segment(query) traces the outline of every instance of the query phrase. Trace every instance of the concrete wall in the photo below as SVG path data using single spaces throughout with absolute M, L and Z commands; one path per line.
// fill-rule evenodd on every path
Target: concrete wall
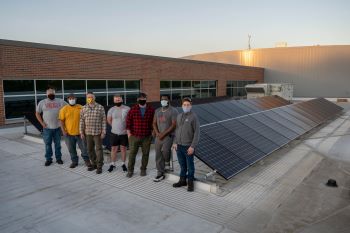
M 160 92 L 160 80 L 217 80 L 217 96 L 226 96 L 226 80 L 255 80 L 259 82 L 263 82 L 264 76 L 264 69 L 260 68 L 216 63 L 211 62 L 191 61 L 184 59 L 179 59 L 123 53 L 106 51 L 40 44 L 5 40 L 0 40 L 0 125 L 4 123 L 4 110 L 2 80 L 9 79 L 127 79 L 134 79 L 141 80 L 141 89 L 148 94 L 148 99 L 151 101 L 159 100 Z
M 184 57 L 188 59 L 226 63 L 231 64 L 246 65 L 265 68 L 265 82 L 281 82 L 294 84 L 294 97 L 350 97 L 350 45 L 342 46 L 319 46 L 259 49 L 236 51 L 229 51 L 223 52 L 202 54 Z

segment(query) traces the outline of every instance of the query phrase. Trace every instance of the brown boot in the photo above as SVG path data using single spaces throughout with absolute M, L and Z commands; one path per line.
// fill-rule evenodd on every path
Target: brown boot
M 186 178 L 184 177 L 180 177 L 180 180 L 176 183 L 173 184 L 173 187 L 178 188 L 176 187 L 186 186 L 187 185 Z
M 87 167 L 91 167 L 92 166 L 89 160 L 87 160 L 86 159 L 85 164 Z
M 88 171 L 92 171 L 96 169 L 97 169 L 96 165 L 90 165 L 92 166 L 88 167 L 87 171 L 88 169 Z

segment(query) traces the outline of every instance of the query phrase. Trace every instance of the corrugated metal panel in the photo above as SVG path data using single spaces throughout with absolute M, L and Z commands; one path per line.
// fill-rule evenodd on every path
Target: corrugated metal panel
M 318 46 L 279 48 L 245 50 L 239 51 L 229 51 L 218 53 L 212 53 L 195 55 L 187 57 L 189 59 L 211 61 L 234 64 L 253 66 L 265 68 L 265 82 L 273 82 L 294 83 L 294 97 L 350 97 L 350 45 L 340 45 L 338 46 Z

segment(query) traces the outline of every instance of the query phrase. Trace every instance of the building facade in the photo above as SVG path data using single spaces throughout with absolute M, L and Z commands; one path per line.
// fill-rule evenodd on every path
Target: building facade
M 162 93 L 169 94 L 173 100 L 187 96 L 194 98 L 202 98 L 214 96 L 225 96 L 229 93 L 236 95 L 243 90 L 244 84 L 264 81 L 264 69 L 261 68 L 199 61 L 115 52 L 80 48 L 52 45 L 5 40 L 0 40 L 0 126 L 15 119 L 23 118 L 23 112 L 34 111 L 37 103 L 46 96 L 45 91 L 48 85 L 55 86 L 57 97 L 64 98 L 70 93 L 75 93 L 78 97 L 78 102 L 85 104 L 85 93 L 92 90 L 95 94 L 98 102 L 103 105 L 110 105 L 114 94 L 118 93 L 122 95 L 126 104 L 134 104 L 138 92 L 142 91 L 148 94 L 148 101 L 157 101 Z M 242 91 L 239 96 L 245 95 Z
M 294 97 L 319 97 L 342 98 L 350 98 L 350 45 L 334 45 L 332 46 L 315 46 L 293 47 L 270 48 L 220 52 L 201 54 L 185 57 L 187 59 L 191 59 L 201 61 L 208 61 L 221 63 L 242 65 L 258 67 L 263 67 L 265 70 L 264 80 L 269 83 L 290 83 L 294 84 Z

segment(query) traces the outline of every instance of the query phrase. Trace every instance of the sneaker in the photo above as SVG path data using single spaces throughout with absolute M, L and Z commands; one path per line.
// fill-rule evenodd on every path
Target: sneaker
M 102 172 L 102 168 L 97 168 L 96 173 L 97 174 L 101 174 Z
M 155 182 L 159 182 L 164 179 L 165 179 L 165 176 L 163 175 L 159 175 L 157 176 L 152 180 Z
M 56 160 L 57 164 L 61 164 L 59 165 L 63 164 L 63 161 L 61 159 L 57 159 L 59 160 Z
M 108 172 L 112 172 L 114 168 L 115 168 L 117 167 L 113 165 L 109 165 L 111 166 L 109 167 Z
M 71 163 L 70 168 L 74 168 L 78 166 L 78 163 Z
M 96 169 L 97 167 L 93 165 L 89 167 L 88 168 L 87 170 L 89 171 L 92 171 Z
M 126 176 L 127 178 L 131 178 L 133 175 L 133 173 L 132 172 L 128 172 Z
M 141 176 L 146 176 L 147 174 L 146 175 L 146 170 L 141 170 L 140 175 Z
M 51 160 L 47 160 L 45 163 L 45 166 L 49 166 L 53 163 L 52 162 Z
M 126 165 L 124 164 L 121 166 L 124 173 L 128 171 Z

